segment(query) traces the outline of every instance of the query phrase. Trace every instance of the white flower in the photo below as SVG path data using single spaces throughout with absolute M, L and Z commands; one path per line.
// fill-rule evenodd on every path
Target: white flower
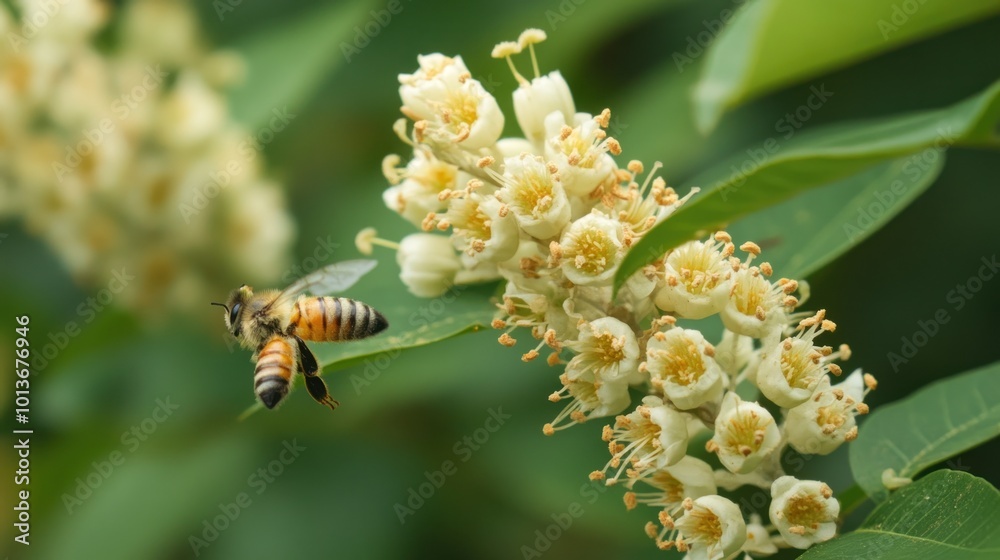
M 283 201 L 282 189 L 277 185 L 264 182 L 255 182 L 240 189 L 239 196 L 235 196 L 230 202 L 231 207 L 226 217 L 227 227 L 232 231 L 239 232 L 238 238 L 232 240 L 230 253 L 236 265 L 248 274 L 263 265 L 279 270 L 285 269 L 287 261 L 285 250 L 291 243 L 295 236 L 296 224 L 292 217 L 276 210 L 281 208 Z M 265 217 L 269 226 L 265 228 L 256 227 Z
M 510 138 L 503 138 L 497 141 L 495 148 L 499 154 L 501 159 L 520 156 L 523 153 L 528 153 L 534 155 L 541 155 L 541 152 L 530 142 L 523 138 L 515 137 Z
M 144 57 L 172 65 L 185 65 L 198 56 L 198 44 L 201 40 L 197 15 L 187 6 L 182 3 L 157 0 L 141 0 L 135 2 L 131 2 L 125 7 L 122 25 L 124 41 L 132 52 L 141 53 Z M 75 2 L 66 4 L 79 4 Z
M 430 298 L 440 296 L 455 284 L 456 273 L 463 267 L 447 236 L 418 233 L 406 236 L 400 242 L 396 257 L 397 262 L 401 269 L 400 277 L 410 292 L 419 297 Z
M 526 138 L 533 143 L 540 145 L 546 137 L 545 120 L 548 115 L 554 112 L 560 112 L 566 121 L 571 121 L 575 113 L 575 107 L 569 87 L 566 82 L 557 70 L 545 76 L 536 77 L 530 82 L 522 82 L 518 88 L 513 94 L 514 111 L 519 125 Z
M 657 286 L 657 274 L 654 266 L 647 265 L 628 278 L 619 290 L 616 299 L 620 307 L 629 311 L 633 317 L 648 317 L 653 315 L 655 308 L 651 295 Z
M 825 312 L 821 310 L 816 315 L 800 322 L 798 336 L 785 338 L 779 342 L 767 341 L 762 349 L 762 359 L 756 374 L 756 384 L 763 394 L 773 402 L 784 408 L 795 407 L 807 401 L 828 371 L 840 372 L 840 368 L 829 362 L 840 356 L 840 352 L 833 353 L 831 348 L 814 346 L 813 342 L 820 333 L 834 330 L 836 326 L 833 322 L 824 319 Z
M 540 240 L 546 240 L 558 235 L 570 220 L 570 205 L 558 178 L 548 167 L 540 157 L 523 154 L 518 157 L 506 158 L 504 174 L 497 178 L 503 186 L 497 194 L 498 198 L 506 203 L 514 213 L 521 228 L 528 234 Z
M 580 323 L 598 320 L 610 315 L 610 308 L 611 286 L 573 286 L 568 290 L 569 296 L 563 303 L 564 312 L 576 322 Z
M 787 309 L 791 303 L 787 295 L 796 289 L 797 283 L 793 281 L 785 281 L 772 284 L 757 267 L 744 267 L 733 274 L 729 300 L 721 313 L 723 324 L 733 332 L 756 338 L 764 338 L 780 331 L 787 318 Z
M 724 328 L 722 339 L 715 347 L 715 362 L 730 376 L 738 376 L 757 354 L 754 350 L 753 339 L 742 335 L 736 334 Z
M 771 538 L 770 534 L 764 526 L 760 515 L 755 513 L 750 515 L 750 521 L 746 524 L 747 532 L 747 539 L 741 550 L 751 555 L 760 556 L 769 556 L 778 552 L 778 548 Z
M 781 437 L 771 413 L 755 402 L 745 402 L 734 392 L 728 392 L 723 399 L 722 405 L 715 423 L 715 433 L 708 445 L 709 450 L 717 453 L 722 464 L 731 472 L 743 474 L 753 470 L 778 447 Z
M 415 149 L 413 158 L 407 163 L 406 168 L 397 169 L 398 155 L 387 156 L 383 161 L 383 172 L 393 185 L 383 193 L 383 200 L 387 207 L 396 212 L 415 225 L 420 226 L 428 214 L 443 209 L 447 202 L 441 198 L 442 193 L 464 187 L 472 177 L 466 173 L 460 172 L 456 166 L 443 162 L 426 149 Z
M 664 332 L 656 332 L 648 342 L 646 368 L 651 375 L 653 386 L 661 389 L 666 396 L 678 409 L 685 410 L 695 408 L 709 401 L 715 401 L 722 397 L 724 374 L 712 358 L 714 351 L 698 330 L 672 328 Z
M 507 280 L 517 285 L 520 290 L 541 294 L 554 294 L 558 292 L 562 296 L 557 300 L 561 302 L 567 295 L 566 290 L 552 281 L 547 264 L 549 254 L 546 246 L 529 237 L 525 236 L 520 239 L 517 250 L 512 257 L 499 263 L 499 271 Z
M 717 490 L 712 469 L 710 465 L 699 459 L 689 456 L 684 456 L 677 463 L 657 469 L 643 471 L 640 476 L 629 480 L 628 486 L 631 490 L 638 481 L 657 489 L 652 492 L 628 492 L 625 496 L 625 502 L 628 509 L 632 509 L 639 503 L 674 511 L 681 505 L 685 498 L 695 499 L 702 496 L 716 494 Z
M 677 541 L 679 550 L 687 550 L 687 559 L 692 560 L 715 560 L 732 558 L 740 551 L 747 537 L 746 525 L 738 506 L 726 498 L 716 495 L 708 495 L 685 503 L 683 515 L 675 521 L 675 526 L 680 535 Z
M 868 412 L 868 407 L 862 401 L 864 394 L 864 384 L 862 372 L 859 368 L 838 385 L 831 387 L 829 378 L 824 375 L 819 383 L 814 396 L 802 404 L 789 410 L 785 422 L 785 434 L 790 445 L 797 451 L 801 453 L 826 455 L 838 448 L 843 442 L 855 439 L 857 435 L 855 415 Z
M 604 381 L 627 379 L 630 373 L 638 368 L 639 347 L 634 333 L 628 325 L 612 317 L 603 317 L 581 325 L 579 339 L 565 344 L 577 353 L 566 366 L 566 372 L 570 379 L 578 379 L 583 377 Z
M 564 388 L 549 395 L 549 401 L 556 402 L 568 397 L 573 399 L 556 417 L 553 421 L 543 426 L 543 433 L 551 436 L 554 432 L 595 417 L 609 416 L 620 413 L 628 407 L 630 403 L 627 382 L 623 379 L 600 381 L 581 379 L 572 380 L 564 373 L 560 378 Z
M 507 282 L 501 304 L 497 307 L 502 311 L 501 318 L 493 319 L 492 326 L 498 329 L 506 329 L 505 335 L 501 336 L 499 341 L 506 346 L 511 346 L 517 341 L 510 337 L 509 333 L 518 328 L 529 328 L 533 337 L 541 341 L 533 352 L 534 356 L 530 357 L 526 354 L 524 359 L 533 359 L 544 344 L 552 348 L 557 359 L 561 346 L 561 341 L 578 336 L 574 329 L 571 337 L 568 328 L 569 321 L 560 304 L 566 297 L 565 290 L 555 285 L 542 283 L 539 291 L 528 289 L 513 279 Z
M 564 233 L 553 255 L 559 261 L 562 270 L 567 279 L 575 284 L 587 286 L 609 284 L 623 256 L 623 230 L 619 222 L 595 212 L 574 221 Z
M 604 428 L 602 436 L 604 440 L 609 442 L 609 451 L 612 457 L 603 470 L 591 473 L 591 480 L 604 480 L 608 469 L 617 469 L 614 475 L 606 480 L 607 485 L 614 485 L 627 467 L 631 467 L 629 474 L 630 478 L 638 477 L 647 469 L 657 469 L 678 463 L 686 454 L 688 439 L 687 421 L 684 414 L 663 403 L 659 397 L 647 396 L 633 412 L 627 415 L 617 417 L 613 430 L 609 425 Z
M 620 185 L 611 186 L 609 191 L 602 193 L 602 203 L 612 205 L 612 215 L 616 215 L 626 229 L 635 236 L 640 236 L 656 224 L 666 218 L 701 190 L 695 186 L 681 199 L 672 187 L 668 187 L 664 179 L 656 175 L 662 164 L 656 161 L 641 185 L 637 181 L 638 175 L 644 172 L 644 165 L 639 160 L 631 160 L 627 166 L 628 173 L 618 171 L 617 179 L 627 181 L 626 189 L 622 189 Z
M 398 74 L 398 80 L 401 85 L 399 89 L 400 97 L 404 106 L 414 115 L 414 119 L 423 119 L 428 120 L 434 118 L 434 110 L 421 93 L 421 88 L 425 88 L 434 81 L 442 79 L 447 74 L 449 79 L 457 81 L 459 76 L 470 73 L 461 56 L 449 57 L 439 53 L 433 53 L 428 55 L 417 55 L 419 69 L 412 74 Z
M 218 93 L 208 87 L 201 78 L 193 74 L 183 74 L 164 100 L 160 115 L 159 136 L 162 141 L 173 147 L 190 148 L 206 141 L 219 130 L 226 117 L 226 110 L 224 101 Z
M 503 128 L 504 118 L 495 99 L 471 76 L 460 57 L 449 58 L 439 54 L 418 58 L 421 68 L 412 75 L 401 74 L 399 78 L 403 113 L 415 121 L 423 121 L 427 124 L 423 132 L 435 141 L 454 143 L 467 150 L 475 150 L 493 145 L 498 140 Z
M 835 499 L 829 486 L 819 481 L 799 480 L 791 476 L 783 476 L 774 481 L 771 489 L 772 499 L 769 511 L 770 520 L 790 546 L 801 549 L 805 549 L 816 543 L 828 540 L 836 534 L 836 521 L 840 511 L 839 502 Z
M 508 259 L 518 250 L 519 230 L 514 215 L 492 195 L 482 195 L 474 192 L 465 196 L 451 199 L 445 218 L 455 231 L 453 240 L 458 248 L 477 259 L 497 263 Z
M 674 312 L 680 317 L 691 319 L 700 319 L 719 312 L 727 305 L 731 283 L 732 268 L 728 260 L 734 249 L 728 235 L 719 233 L 715 242 L 692 241 L 684 244 L 670 252 L 664 262 L 664 274 L 665 284 L 655 296 L 655 303 L 661 310 Z
M 607 152 L 620 153 L 620 145 L 612 139 L 608 138 L 604 129 L 608 122 L 609 111 L 595 118 L 585 113 L 577 113 L 570 122 L 561 112 L 552 112 L 545 119 L 545 158 L 557 166 L 564 188 L 571 197 L 585 197 L 606 180 L 615 178 L 614 173 L 617 167 L 613 159 Z
M 498 267 L 495 263 L 477 260 L 469 255 L 463 253 L 459 255 L 463 268 L 456 273 L 455 283 L 464 285 L 491 282 L 501 279 Z
M 85 40 L 107 22 L 110 11 L 106 5 L 96 0 L 82 0 L 75 2 L 60 3 L 57 7 L 49 5 L 43 0 L 22 0 L 14 2 L 22 18 L 17 24 L 16 34 L 12 33 L 7 38 L 11 46 L 18 45 L 22 41 L 31 41 L 36 38 L 63 43 L 71 43 Z M 186 46 L 185 38 L 180 39 L 178 47 Z
M 16 0 L 16 18 L 9 4 L 0 10 L 0 28 L 8 29 L 11 46 L 0 57 L 0 122 L 5 150 L 1 167 L 0 214 L 18 216 L 27 229 L 47 242 L 78 281 L 90 284 L 105 282 L 118 263 L 129 262 L 136 280 L 116 303 L 151 321 L 166 309 L 191 308 L 233 281 L 274 283 L 288 266 L 287 251 L 296 227 L 286 212 L 281 188 L 260 180 L 261 158 L 240 157 L 240 145 L 248 133 L 229 118 L 224 93 L 205 74 L 205 63 L 215 55 L 205 50 L 196 15 L 185 2 L 136 0 L 118 11 L 117 4 L 92 0 L 73 1 Z M 111 20 L 114 28 L 100 29 Z

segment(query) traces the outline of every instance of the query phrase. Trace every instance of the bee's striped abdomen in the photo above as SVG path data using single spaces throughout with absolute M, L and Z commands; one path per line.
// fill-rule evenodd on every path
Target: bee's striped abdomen
M 265 406 L 272 408 L 288 393 L 290 381 L 295 369 L 296 356 L 294 348 L 286 338 L 275 336 L 264 344 L 258 352 L 254 378 L 254 384 L 255 392 Z
M 290 318 L 290 324 L 294 326 L 293 334 L 305 340 L 316 341 L 337 341 L 359 339 L 374 335 L 388 328 L 388 322 L 379 312 L 367 304 L 347 298 L 326 297 L 304 297 L 297 300 L 293 307 Z

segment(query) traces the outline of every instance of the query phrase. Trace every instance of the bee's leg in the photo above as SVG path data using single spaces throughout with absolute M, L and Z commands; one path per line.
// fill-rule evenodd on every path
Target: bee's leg
M 314 355 L 301 338 L 295 337 L 298 347 L 299 365 L 299 369 L 306 377 L 313 377 L 318 375 L 319 369 L 318 363 Z
M 319 375 L 319 367 L 316 358 L 312 352 L 308 347 L 300 338 L 296 337 L 299 359 L 298 363 L 299 369 L 303 374 L 304 380 L 309 393 L 316 401 L 333 409 L 339 406 L 339 402 L 332 398 L 324 381 Z

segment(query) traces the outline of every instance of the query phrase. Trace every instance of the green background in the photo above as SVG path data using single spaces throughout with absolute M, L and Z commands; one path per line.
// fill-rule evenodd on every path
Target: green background
M 541 361 L 526 365 L 487 331 L 404 352 L 361 386 L 365 365 L 325 373 L 333 394 L 343 405 L 333 415 L 298 388 L 281 408 L 235 421 L 252 400 L 250 353 L 227 344 L 219 310 L 205 303 L 202 317 L 174 316 L 152 326 L 120 309 L 100 313 L 32 383 L 32 546 L 11 545 L 11 523 L 1 523 L 0 535 L 10 558 L 190 558 L 189 539 L 243 491 L 252 501 L 201 553 L 201 558 L 518 558 L 557 517 L 578 502 L 583 511 L 542 556 L 554 558 L 662 558 L 641 530 L 655 510 L 624 511 L 619 488 L 602 493 L 587 485 L 587 474 L 607 461 L 598 421 L 545 438 L 540 427 L 559 411 L 544 397 L 557 387 L 556 374 Z M 673 58 L 738 2 L 619 1 L 611 8 L 598 0 L 482 3 L 413 0 L 347 63 L 340 47 L 385 4 L 241 3 L 221 19 L 208 1 L 197 8 L 212 44 L 272 58 L 291 73 L 301 64 L 310 74 L 301 87 L 284 87 L 269 76 L 234 94 L 234 113 L 247 116 L 255 94 L 298 115 L 266 150 L 268 173 L 284 184 L 299 234 L 293 262 L 301 262 L 328 236 L 343 245 L 334 261 L 357 256 L 352 239 L 360 228 L 376 225 L 384 238 L 398 239 L 414 229 L 383 206 L 380 161 L 387 152 L 406 153 L 389 128 L 398 115 L 397 74 L 415 69 L 417 53 L 461 54 L 475 77 L 490 85 L 508 117 L 508 133 L 517 133 L 509 95 L 515 83 L 503 62 L 488 57 L 493 43 L 514 38 L 526 27 L 545 28 L 550 38 L 538 50 L 543 72 L 561 69 L 582 112 L 612 108 L 612 134 L 621 140 L 627 158 L 664 161 L 667 181 L 679 185 L 723 158 L 780 135 L 775 123 L 806 101 L 814 85 L 835 93 L 805 124 L 805 128 L 949 105 L 983 90 L 1000 76 L 1000 17 L 986 18 L 787 85 L 726 113 L 708 137 L 698 135 L 688 92 L 706 56 L 679 70 Z M 1000 290 L 993 280 L 959 311 L 946 298 L 998 251 L 997 218 L 1000 159 L 994 151 L 955 148 L 935 184 L 883 229 L 811 277 L 811 309 L 826 308 L 855 354 L 844 368 L 862 367 L 879 377 L 880 389 L 868 399 L 874 409 L 934 381 L 1000 359 L 997 324 Z M 30 314 L 33 343 L 59 331 L 93 290 L 75 285 L 48 248 L 7 220 L 0 250 L 0 314 L 10 325 L 0 332 L 1 356 L 11 355 L 15 315 Z M 404 293 L 392 252 L 381 251 L 379 268 L 349 294 L 378 307 L 429 305 Z M 915 357 L 894 371 L 888 356 L 942 307 L 951 318 Z M 828 457 L 808 460 L 799 477 L 827 480 L 837 492 L 851 486 L 846 447 Z M 402 524 L 394 507 L 450 459 L 458 469 Z M 70 514 L 62 498 L 116 450 L 125 460 Z M 133 452 L 120 438 L 167 397 L 180 407 Z M 948 462 L 1000 486 L 996 441 Z M 306 448 L 259 495 L 247 478 L 279 457 L 285 441 Z M 455 450 L 500 408 L 511 417 L 470 456 Z M 0 453 L 0 471 L 13 472 L 13 453 Z M 305 39 L 310 22 L 326 39 Z M 297 26 L 292 41 L 278 33 L 285 25 Z M 409 315 L 389 316 L 394 325 L 407 325 Z M 11 415 L 11 396 L 0 407 Z

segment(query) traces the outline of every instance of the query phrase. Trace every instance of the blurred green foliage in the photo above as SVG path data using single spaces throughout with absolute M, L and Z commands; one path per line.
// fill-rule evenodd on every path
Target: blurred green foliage
M 191 541 L 245 492 L 252 502 L 198 553 L 201 558 L 517 558 L 575 501 L 585 512 L 542 555 L 553 558 L 662 558 L 641 531 L 652 511 L 625 511 L 619 492 L 603 492 L 587 484 L 587 474 L 607 461 L 597 421 L 545 439 L 540 426 L 558 411 L 544 397 L 557 386 L 555 373 L 541 362 L 523 364 L 518 349 L 505 349 L 486 331 L 403 352 L 389 361 L 369 358 L 325 374 L 341 406 L 333 416 L 298 388 L 280 409 L 235 420 L 253 400 L 249 354 L 228 342 L 219 313 L 205 302 L 203 317 L 173 317 L 153 326 L 117 310 L 104 311 L 32 378 L 32 547 L 13 545 L 10 522 L 0 531 L 10 558 L 174 559 L 194 557 Z M 504 63 L 488 57 L 492 45 L 532 26 L 547 30 L 550 39 L 539 49 L 542 71 L 561 69 L 581 111 L 612 109 L 612 130 L 631 158 L 662 161 L 670 184 L 691 184 L 692 177 L 724 173 L 720 163 L 783 133 L 781 125 L 820 85 L 835 93 L 801 125 L 804 134 L 833 124 L 943 108 L 987 90 L 1000 76 L 1000 18 L 979 9 L 975 17 L 900 33 L 911 39 L 854 48 L 798 32 L 818 23 L 799 8 L 762 52 L 845 54 L 845 62 L 792 72 L 781 58 L 763 57 L 755 63 L 770 77 L 730 98 L 711 135 L 697 133 L 691 90 L 712 58 L 707 46 L 742 2 L 520 0 L 502 3 L 405 2 L 386 24 L 373 25 L 384 2 L 239 3 L 220 13 L 217 2 L 198 3 L 201 19 L 216 46 L 238 48 L 248 56 L 248 85 L 233 92 L 233 109 L 248 125 L 277 105 L 299 116 L 265 149 L 270 172 L 285 183 L 299 230 L 295 262 L 309 258 L 322 239 L 339 240 L 337 260 L 356 257 L 353 234 L 374 224 L 385 238 L 399 238 L 412 228 L 382 206 L 381 157 L 405 149 L 389 128 L 398 115 L 397 73 L 413 71 L 420 53 L 461 54 L 476 78 L 489 85 L 507 113 L 514 82 Z M 955 147 L 936 180 L 883 228 L 838 259 L 810 272 L 813 308 L 827 308 L 855 353 L 847 367 L 864 367 L 882 382 L 869 401 L 875 409 L 932 382 L 1000 358 L 995 326 L 1000 290 L 990 282 L 958 308 L 948 296 L 996 252 L 999 161 L 996 150 Z M 4 357 L 13 346 L 13 316 L 30 314 L 32 343 L 42 346 L 76 316 L 76 306 L 92 294 L 75 285 L 48 248 L 7 220 L 3 224 L 0 315 L 10 320 L 0 339 Z M 734 226 L 741 239 L 771 240 L 777 253 L 794 233 L 767 226 L 781 220 L 806 225 L 823 215 L 834 246 L 845 220 L 853 223 L 868 206 L 831 186 L 814 191 L 811 206 L 792 198 L 755 227 Z M 393 325 L 413 325 L 411 313 L 431 304 L 405 294 L 392 254 L 385 251 L 378 269 L 349 295 L 386 310 Z M 799 476 L 821 478 L 839 492 L 852 485 L 845 447 L 830 456 L 807 461 Z M 872 36 L 893 13 L 892 2 L 879 2 L 862 17 L 843 9 L 834 27 Z M 402 523 L 396 508 L 449 459 L 457 470 Z M 958 456 L 961 468 L 1000 486 L 995 442 Z M 888 359 L 941 308 L 950 318 L 911 359 L 900 365 Z M 495 409 L 511 418 L 467 456 L 464 451 Z M 142 427 L 161 399 L 169 398 L 180 407 L 148 435 Z M 67 508 L 67 497 L 96 472 L 99 485 L 79 504 Z M 354 43 L 367 26 L 378 31 L 347 60 L 342 45 Z M 277 461 L 282 473 L 261 488 L 253 477 Z M 861 198 L 883 179 L 877 170 L 850 195 Z M 286 441 L 306 448 L 288 464 L 280 462 Z M 133 449 L 127 435 L 134 425 L 147 437 Z M 13 454 L 2 453 L 0 468 L 13 472 Z M 116 450 L 125 460 L 102 476 Z M 710 71 L 744 72 L 740 65 Z M 678 66 L 677 52 L 692 60 Z M 12 413 L 10 397 L 0 407 Z

